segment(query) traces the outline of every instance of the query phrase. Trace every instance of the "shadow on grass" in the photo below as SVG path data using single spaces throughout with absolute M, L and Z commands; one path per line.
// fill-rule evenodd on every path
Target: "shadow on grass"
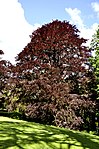
M 18 122 L 4 121 L 0 121 L 0 149 L 99 149 L 99 137 L 87 134 L 82 134 L 78 132 L 72 131 L 65 129 L 58 128 L 51 126 L 47 126 L 29 122 Z

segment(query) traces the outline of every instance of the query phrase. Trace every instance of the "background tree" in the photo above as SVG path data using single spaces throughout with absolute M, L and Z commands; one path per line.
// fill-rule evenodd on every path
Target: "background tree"
M 4 105 L 3 106 L 4 102 L 4 95 L 3 97 L 4 93 L 5 92 L 3 92 L 6 84 L 7 82 L 7 80 L 9 76 L 9 72 L 8 68 L 10 64 L 11 63 L 5 60 L 2 60 L 2 57 L 0 57 L 0 108 L 2 109 Z M 0 55 L 4 54 L 4 53 L 1 49 L 0 51 Z
M 11 75 L 11 66 L 12 64 L 8 61 L 6 60 L 2 60 L 2 57 L 0 57 L 0 109 L 3 109 L 4 108 L 5 98 L 7 96 L 6 92 L 8 92 L 8 88 L 6 91 L 5 88 L 8 83 L 8 81 Z M 4 53 L 1 49 L 0 51 L 0 55 L 4 54 Z
M 91 62 L 94 69 L 94 71 L 96 79 L 96 85 L 95 83 L 96 87 L 95 85 L 94 89 L 97 93 L 97 109 L 96 116 L 98 123 L 98 128 L 99 126 L 99 25 L 94 35 L 93 36 L 91 43 L 91 47 L 93 50 L 94 55 L 93 56 L 90 61 Z
M 0 90 L 2 90 L 3 85 L 2 78 L 4 74 L 4 72 L 2 60 L 0 60 Z M 1 49 L 0 51 L 0 55 L 4 54 L 4 53 Z M 1 58 L 0 57 L 0 59 L 1 59 Z
M 82 45 L 87 41 L 83 38 L 80 38 L 78 29 L 74 26 L 65 21 L 61 22 L 61 21 L 56 20 L 44 25 L 33 32 L 31 36 L 31 40 L 23 50 L 24 51 L 20 52 L 16 58 L 17 63 L 15 67 L 12 68 L 13 74 L 11 79 L 10 77 L 10 90 L 12 98 L 9 98 L 8 110 L 18 110 L 25 113 L 25 115 L 35 121 L 44 123 L 57 125 L 59 126 L 68 127 L 74 129 L 80 129 L 82 125 L 86 122 L 87 117 L 89 116 L 88 122 L 90 123 L 92 113 L 94 113 L 95 107 L 95 101 L 91 99 L 91 94 L 88 89 L 88 83 L 90 79 L 88 75 L 90 71 L 89 66 L 86 70 L 86 63 L 88 63 L 88 59 L 90 56 L 91 52 L 88 48 Z
M 91 43 L 91 48 L 92 48 L 94 52 L 94 56 L 91 58 L 91 62 L 93 66 L 96 77 L 97 83 L 97 89 L 98 99 L 99 97 L 99 25 L 98 28 L 96 31 L 96 32 L 93 36 Z
M 3 66 L 4 62 L 4 61 L 1 60 L 2 58 L 0 56 L 0 104 L 0 108 L 3 108 L 4 99 L 2 97 L 3 93 L 2 95 L 2 90 L 4 87 L 4 77 L 5 79 L 4 74 L 5 71 Z M 1 49 L 0 51 L 0 55 L 4 54 L 4 53 Z

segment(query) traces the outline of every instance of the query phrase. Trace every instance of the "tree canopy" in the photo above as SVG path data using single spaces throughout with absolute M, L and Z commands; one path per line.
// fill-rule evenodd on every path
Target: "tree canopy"
M 43 65 L 46 65 L 46 67 L 50 66 L 57 67 L 61 67 L 61 71 L 66 71 L 65 74 L 65 75 L 70 74 L 74 73 L 72 72 L 77 73 L 81 72 L 84 67 L 83 68 L 83 64 L 88 60 L 86 59 L 90 56 L 90 52 L 89 49 L 82 45 L 87 41 L 83 38 L 80 38 L 78 34 L 79 33 L 78 29 L 74 26 L 65 21 L 61 22 L 61 21 L 56 20 L 48 24 L 43 25 L 43 26 L 32 33 L 31 38 L 31 42 L 27 44 L 27 45 L 22 52 L 19 53 L 17 57 L 17 61 L 19 62 L 19 66 L 21 64 L 24 69 L 29 69 L 33 68 L 34 70 L 34 65 L 40 65 L 40 67 L 43 67 Z M 24 66 L 25 64 L 25 68 Z

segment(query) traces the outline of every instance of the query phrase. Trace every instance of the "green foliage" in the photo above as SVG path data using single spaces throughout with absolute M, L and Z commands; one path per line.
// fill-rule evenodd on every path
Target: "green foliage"
M 95 76 L 96 80 L 96 84 L 94 88 L 95 92 L 96 90 L 97 95 L 96 99 L 97 97 L 97 101 L 96 116 L 96 129 L 98 134 L 99 132 L 99 25 L 98 27 L 95 34 L 93 36 L 91 43 L 91 48 L 93 49 L 94 55 L 90 60 L 91 63 L 94 69 Z
M 93 66 L 96 77 L 97 87 L 96 89 L 98 97 L 99 100 L 99 25 L 98 28 L 96 31 L 96 32 L 93 36 L 93 38 L 91 42 L 91 48 L 92 48 L 94 52 L 94 56 L 91 58 L 91 62 Z

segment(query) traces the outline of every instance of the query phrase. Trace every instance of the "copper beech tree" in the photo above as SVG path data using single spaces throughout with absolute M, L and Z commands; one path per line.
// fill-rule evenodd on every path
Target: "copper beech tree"
M 87 118 L 88 114 L 91 118 L 91 115 L 94 111 L 95 103 L 91 97 L 91 93 L 87 90 L 88 86 L 88 82 L 90 82 L 90 79 L 87 74 L 91 71 L 89 66 L 86 70 L 86 65 L 90 56 L 91 52 L 88 48 L 83 45 L 87 40 L 80 38 L 79 34 L 79 30 L 68 22 L 66 21 L 60 21 L 56 20 L 44 25 L 33 32 L 31 36 L 30 35 L 31 40 L 23 50 L 23 51 L 18 54 L 16 58 L 16 66 L 12 68 L 13 72 L 12 82 L 9 87 L 14 99 L 9 101 L 8 109 L 13 110 L 18 110 L 21 112 L 25 113 L 26 117 L 38 122 L 49 124 L 53 124 L 59 126 L 68 127 L 74 129 L 80 129 L 83 125 Z

